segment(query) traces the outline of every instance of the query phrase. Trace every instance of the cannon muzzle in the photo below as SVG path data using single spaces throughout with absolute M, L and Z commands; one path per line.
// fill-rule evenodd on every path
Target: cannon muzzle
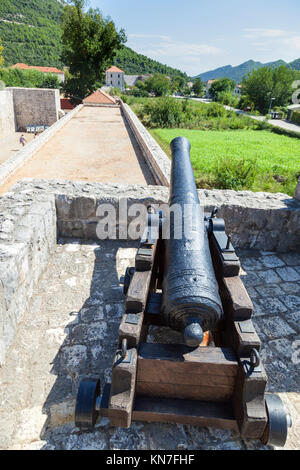
M 196 348 L 202 341 L 204 331 L 215 329 L 223 314 L 222 305 L 214 272 L 210 251 L 207 233 L 204 222 L 204 211 L 200 204 L 190 159 L 190 143 L 186 138 L 178 137 L 171 142 L 172 162 L 169 205 L 169 212 L 166 218 L 166 222 L 169 226 L 169 232 L 165 242 L 165 261 L 163 287 L 162 316 L 165 324 L 176 330 L 182 331 L 185 345 Z

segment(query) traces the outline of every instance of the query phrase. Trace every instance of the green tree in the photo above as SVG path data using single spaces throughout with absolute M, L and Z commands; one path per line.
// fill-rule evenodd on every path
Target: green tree
M 153 76 L 148 78 L 145 82 L 145 85 L 148 92 L 151 93 L 155 94 L 155 96 L 165 96 L 169 94 L 171 89 L 171 86 L 170 79 L 166 76 L 162 74 L 154 74 Z
M 4 63 L 4 59 L 2 55 L 4 49 L 2 45 L 2 41 L 0 37 L 0 65 L 1 67 Z
M 235 81 L 232 80 L 228 78 L 224 78 L 216 80 L 212 84 L 210 90 L 210 94 L 215 101 L 218 93 L 223 92 L 232 92 L 234 89 L 236 85 Z
M 284 66 L 281 66 L 275 69 L 269 67 L 265 67 L 252 71 L 243 81 L 243 95 L 246 95 L 248 100 L 254 103 L 256 109 L 265 114 L 269 111 L 270 104 L 273 106 L 286 106 L 291 102 L 291 98 L 294 91 L 292 87 L 293 82 L 297 77 L 296 72 Z
M 205 88 L 203 83 L 201 79 L 199 78 L 194 82 L 192 90 L 196 96 L 202 96 L 204 94 L 204 90 Z
M 69 68 L 70 76 L 67 77 L 64 87 L 64 91 L 71 96 L 72 101 L 80 101 L 98 88 L 99 82 L 103 82 L 105 74 L 105 70 L 111 65 L 113 57 L 116 51 L 126 40 L 126 38 L 124 30 L 117 31 L 115 26 L 111 19 L 103 17 L 99 9 L 89 9 L 86 13 L 84 10 L 85 0 L 71 0 L 72 5 L 66 5 L 62 17 L 62 60 Z

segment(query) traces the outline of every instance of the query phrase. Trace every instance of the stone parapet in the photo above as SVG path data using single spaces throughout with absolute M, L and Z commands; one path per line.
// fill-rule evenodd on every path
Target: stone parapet
M 131 129 L 149 167 L 157 184 L 164 186 L 169 186 L 170 181 L 171 161 L 155 140 L 143 125 L 129 106 L 121 101 L 121 107 L 123 114 Z
M 113 204 L 118 219 L 121 201 L 126 200 L 128 209 L 138 202 L 146 206 L 168 202 L 169 191 L 167 187 L 151 186 L 90 183 L 59 180 L 36 180 L 27 178 L 19 182 L 7 193 L 0 198 L 0 365 L 4 360 L 5 356 L 13 340 L 19 322 L 25 312 L 34 287 L 47 265 L 56 243 L 57 235 L 65 237 L 73 237 L 85 239 L 97 239 L 96 229 L 98 221 L 97 210 L 102 204 Z M 228 234 L 232 234 L 233 244 L 238 248 L 252 248 L 267 251 L 287 252 L 300 250 L 300 202 L 283 194 L 199 190 L 198 194 L 205 211 L 209 212 L 215 207 L 219 207 L 219 215 L 225 219 Z M 124 226 L 117 221 L 116 235 L 119 239 Z M 127 228 L 133 217 L 129 217 L 125 223 Z

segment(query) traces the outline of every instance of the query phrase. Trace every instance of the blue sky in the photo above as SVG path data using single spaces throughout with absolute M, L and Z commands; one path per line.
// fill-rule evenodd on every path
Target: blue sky
M 300 0 L 249 0 L 245 2 L 238 0 L 215 0 L 211 1 L 193 0 L 153 0 L 149 1 L 137 0 L 88 0 L 91 7 L 99 7 L 104 14 L 111 16 L 118 28 L 124 28 L 128 38 L 127 45 L 136 51 L 161 62 L 180 69 L 192 76 L 228 64 L 237 65 L 250 59 L 267 62 L 279 59 L 290 61 L 300 57 Z

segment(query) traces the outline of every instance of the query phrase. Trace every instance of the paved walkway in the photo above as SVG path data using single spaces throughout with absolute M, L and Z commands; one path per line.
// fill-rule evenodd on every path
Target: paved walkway
M 237 434 L 227 431 L 189 426 L 141 423 L 134 423 L 129 430 L 110 427 L 107 418 L 100 420 L 94 432 L 80 432 L 73 424 L 74 401 L 80 379 L 88 375 L 101 376 L 102 385 L 110 380 L 112 360 L 117 344 L 117 332 L 123 312 L 123 293 L 118 281 L 127 266 L 133 263 L 136 250 L 135 245 L 124 242 L 81 243 L 77 240 L 60 240 L 50 263 L 33 294 L 30 308 L 23 318 L 5 364 L 0 371 L 0 449 L 123 449 L 261 449 L 265 447 L 257 441 L 242 441 Z M 293 418 L 293 426 L 285 449 L 300 449 L 300 369 L 296 362 L 300 360 L 300 255 L 294 254 L 279 255 L 245 250 L 241 255 L 244 281 L 255 304 L 254 321 L 263 343 L 262 355 L 269 377 L 268 390 L 280 394 Z M 158 331 L 153 328 L 150 339 L 154 342 Z
M 20 132 L 15 132 L 15 133 L 0 139 L 0 164 L 4 163 L 7 159 L 14 155 L 17 152 L 23 148 L 19 141 L 20 137 L 23 134 Z M 28 144 L 33 138 L 34 134 L 26 134 L 28 133 L 24 134 Z
M 95 182 L 132 184 L 154 184 L 153 179 L 137 144 L 130 130 L 125 124 L 119 108 L 89 107 L 84 107 L 46 144 L 26 163 L 13 175 L 1 189 L 2 193 L 6 191 L 19 180 L 25 177 L 54 179 L 81 180 Z

